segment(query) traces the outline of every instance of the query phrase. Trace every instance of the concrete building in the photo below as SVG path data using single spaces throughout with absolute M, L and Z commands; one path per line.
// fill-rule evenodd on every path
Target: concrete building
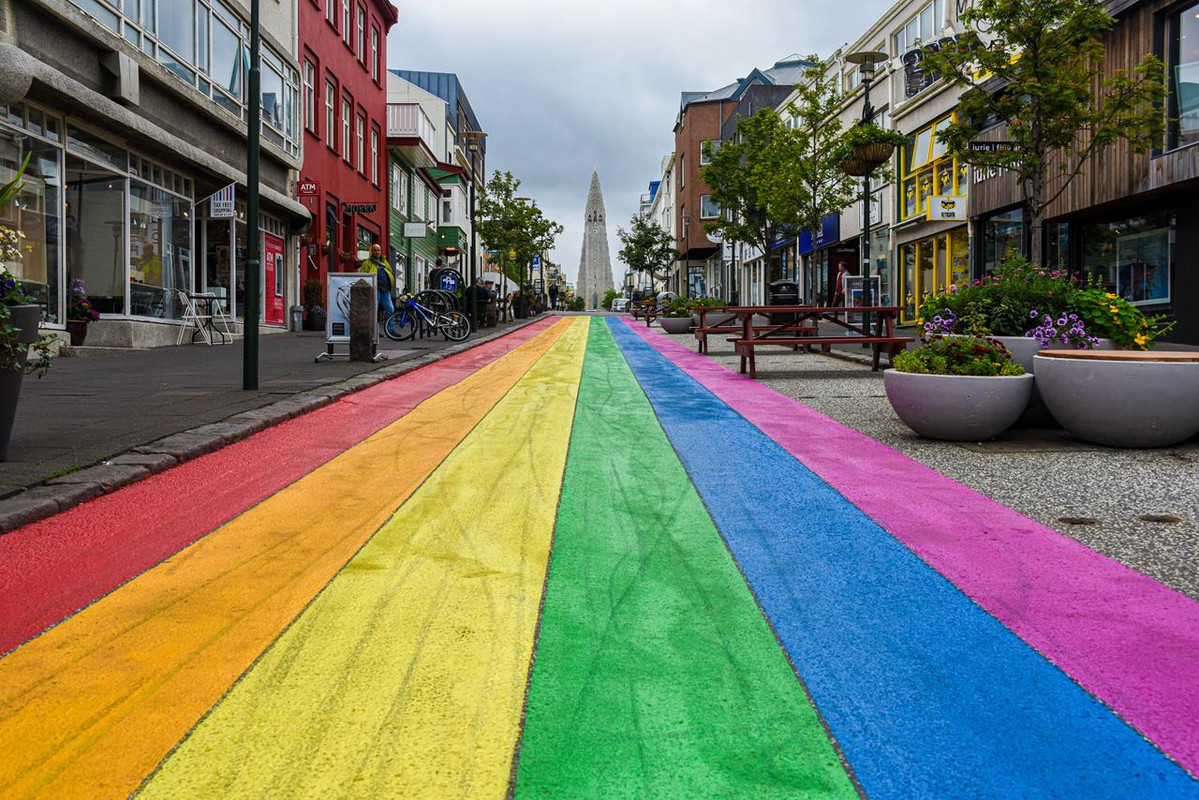
M 262 19 L 262 210 L 259 220 L 245 220 L 246 90 L 249 14 L 245 0 L 162 0 L 155 4 L 89 0 L 0 0 L 0 183 L 9 180 L 26 156 L 31 156 L 24 191 L 0 216 L 0 223 L 25 234 L 23 258 L 6 265 L 40 300 L 47 329 L 62 328 L 71 286 L 80 285 L 104 318 L 90 326 L 88 345 L 140 347 L 175 343 L 183 307 L 178 292 L 210 291 L 223 299 L 238 318 L 244 309 L 244 274 L 251 236 L 257 237 L 263 253 L 263 325 L 281 328 L 286 322 L 284 311 L 299 295 L 297 232 L 309 223 L 309 211 L 290 197 L 301 164 L 300 75 L 296 54 L 297 12 L 294 0 L 264 4 Z

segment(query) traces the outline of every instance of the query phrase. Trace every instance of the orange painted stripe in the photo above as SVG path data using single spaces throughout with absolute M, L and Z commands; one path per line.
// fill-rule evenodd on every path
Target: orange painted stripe
M 570 323 L 564 320 L 532 341 L 429 400 L 392 425 L 0 661 L 0 797 L 123 797 L 133 790 L 216 701 L 559 337 Z

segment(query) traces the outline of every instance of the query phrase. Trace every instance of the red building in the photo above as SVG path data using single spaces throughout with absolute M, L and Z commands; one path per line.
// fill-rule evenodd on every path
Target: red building
M 378 241 L 387 253 L 386 36 L 399 17 L 396 7 L 386 0 L 298 0 L 301 84 L 301 115 L 304 128 L 303 163 L 297 195 L 311 212 L 313 221 L 302 249 L 302 280 L 318 280 L 323 290 L 327 272 L 353 270 L 365 250 Z

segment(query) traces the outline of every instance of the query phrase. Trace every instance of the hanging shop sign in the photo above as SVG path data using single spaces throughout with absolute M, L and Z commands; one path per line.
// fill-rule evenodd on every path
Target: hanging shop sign
M 371 214 L 375 213 L 377 207 L 377 203 L 343 203 L 342 208 L 344 214 Z
M 928 201 L 928 221 L 953 221 L 966 219 L 966 198 L 954 196 L 929 196 Z
M 228 186 L 214 194 L 209 201 L 209 216 L 212 218 L 232 218 L 235 213 L 235 184 L 229 184 Z
M 302 180 L 297 183 L 297 196 L 302 197 L 311 197 L 318 196 L 320 192 L 319 182 L 310 180 Z
M 429 233 L 429 227 L 427 223 L 423 222 L 407 222 L 403 224 L 402 232 L 403 238 L 425 238 Z

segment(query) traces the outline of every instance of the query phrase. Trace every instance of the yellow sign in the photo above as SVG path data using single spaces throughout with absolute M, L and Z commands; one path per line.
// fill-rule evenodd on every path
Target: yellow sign
M 957 196 L 929 196 L 928 201 L 928 208 L 927 217 L 929 221 L 966 220 L 966 198 Z

